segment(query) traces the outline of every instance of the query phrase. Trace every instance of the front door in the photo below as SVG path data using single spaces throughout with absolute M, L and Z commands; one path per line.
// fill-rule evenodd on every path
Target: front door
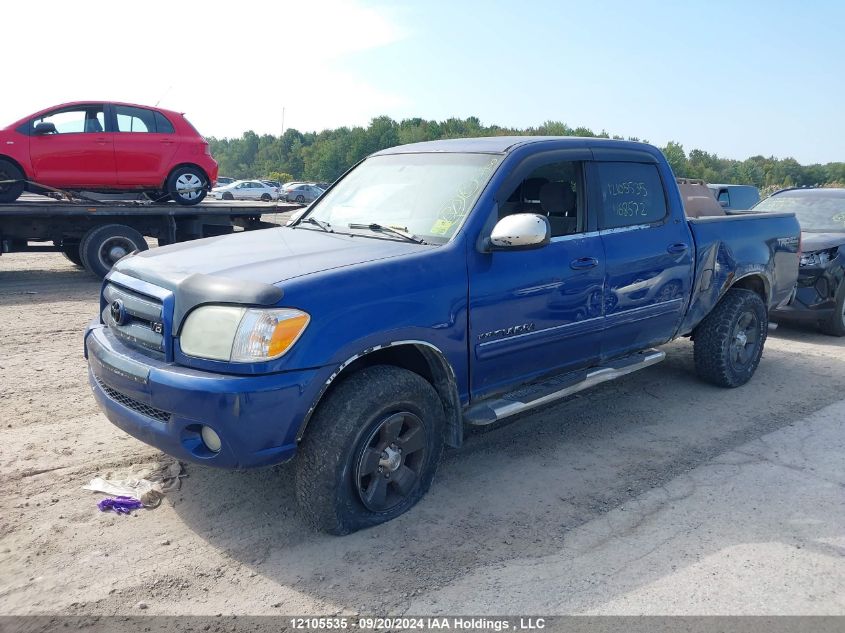
M 605 259 L 605 332 L 602 338 L 602 358 L 606 360 L 666 342 L 672 338 L 684 313 L 692 282 L 692 237 L 687 223 L 671 213 L 664 181 L 657 165 L 649 155 L 641 158 L 652 162 L 631 162 L 638 157 L 632 156 L 625 160 L 599 160 L 591 165 L 588 176 L 598 208 L 598 219 Z M 603 155 L 597 150 L 595 158 L 600 159 Z
M 39 183 L 57 187 L 78 187 L 89 186 L 94 188 L 115 186 L 117 182 L 115 162 L 113 134 L 107 131 L 103 104 L 92 104 L 58 109 L 32 121 L 33 133 L 30 137 L 30 152 L 34 180 Z M 39 123 L 52 123 L 55 127 L 55 133 L 35 135 L 34 130 Z
M 601 239 L 597 232 L 589 230 L 582 162 L 577 160 L 560 161 L 543 164 L 528 171 L 511 195 L 505 191 L 497 208 L 499 218 L 515 213 L 535 213 L 548 217 L 552 230 L 552 243 L 534 250 L 507 250 L 480 252 L 473 247 L 469 254 L 469 296 L 471 391 L 474 399 L 509 390 L 547 374 L 559 373 L 591 364 L 598 359 L 603 302 L 604 261 Z

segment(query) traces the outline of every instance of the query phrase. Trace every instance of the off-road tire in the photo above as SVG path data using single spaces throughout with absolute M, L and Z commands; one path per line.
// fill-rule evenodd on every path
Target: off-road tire
M 4 159 L 0 159 L 0 182 L 5 181 L 17 181 L 17 182 L 6 184 L 0 184 L 0 203 L 10 203 L 16 200 L 24 192 L 26 185 L 24 181 L 25 176 L 22 172 L 15 164 L 8 160 Z
M 702 380 L 721 387 L 732 388 L 740 386 L 749 381 L 760 362 L 768 330 L 768 314 L 765 304 L 758 294 L 749 290 L 733 288 L 728 291 L 711 312 L 694 331 L 694 361 L 697 374 Z M 736 329 L 744 315 L 751 315 L 754 320 L 753 329 L 757 336 L 753 349 L 748 350 L 748 361 L 740 363 L 736 358 Z
M 836 294 L 835 306 L 834 313 L 826 320 L 820 323 L 820 327 L 821 331 L 826 334 L 839 337 L 845 336 L 845 281 L 841 281 Z
M 135 250 L 141 251 L 147 250 L 148 246 L 142 234 L 128 226 L 116 224 L 110 224 L 92 228 L 82 239 L 79 250 L 82 264 L 87 271 L 101 278 L 105 276 L 117 260 L 112 258 L 104 249 L 109 249 L 110 245 L 118 246 L 128 254 Z
M 419 375 L 407 370 L 391 366 L 373 366 L 356 372 L 336 386 L 319 405 L 307 428 L 296 458 L 296 492 L 300 508 L 306 519 L 315 528 L 338 536 L 391 520 L 410 509 L 429 489 L 444 448 L 445 417 L 441 401 L 432 386 Z M 407 412 L 415 415 L 425 428 L 425 449 L 413 487 L 398 501 L 396 506 L 380 512 L 366 508 L 359 490 L 359 467 L 369 439 L 390 415 Z

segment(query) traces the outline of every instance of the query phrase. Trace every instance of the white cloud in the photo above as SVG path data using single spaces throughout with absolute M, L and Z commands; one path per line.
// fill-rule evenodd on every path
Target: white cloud
M 365 124 L 370 117 L 404 104 L 404 99 L 367 83 L 366 79 L 341 70 L 337 61 L 361 51 L 385 47 L 408 36 L 386 11 L 368 7 L 355 0 L 315 0 L 271 3 L 242 0 L 238 3 L 149 0 L 145 3 L 89 2 L 84 5 L 59 1 L 39 3 L 37 10 L 17 2 L 4 7 L 4 34 L 1 51 L 6 55 L 15 54 L 21 62 L 0 103 L 0 125 L 5 125 L 36 110 L 62 102 L 86 99 L 120 100 L 164 107 L 186 112 L 198 129 L 206 135 L 234 136 L 248 129 L 279 134 L 285 106 L 285 126 L 305 131 L 341 125 Z

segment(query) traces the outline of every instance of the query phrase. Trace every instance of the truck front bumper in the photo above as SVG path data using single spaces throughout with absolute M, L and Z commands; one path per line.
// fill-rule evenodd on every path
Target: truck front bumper
M 107 328 L 93 322 L 85 332 L 85 347 L 89 370 L 89 382 L 97 402 L 109 420 L 127 433 L 177 458 L 223 468 L 254 467 L 275 464 L 289 459 L 296 452 L 296 435 L 310 405 L 308 400 L 317 370 L 306 370 L 255 376 L 235 376 L 199 371 L 167 363 L 133 351 L 116 341 Z M 211 450 L 201 438 L 204 425 L 219 435 L 221 447 L 218 451 Z

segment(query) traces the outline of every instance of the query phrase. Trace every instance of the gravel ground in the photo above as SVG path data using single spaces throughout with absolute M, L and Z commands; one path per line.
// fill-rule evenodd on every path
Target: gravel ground
M 723 390 L 700 383 L 694 376 L 691 345 L 683 340 L 667 346 L 666 362 L 470 437 L 463 449 L 448 452 L 431 492 L 415 509 L 394 522 L 342 538 L 311 533 L 296 513 L 290 466 L 231 473 L 189 464 L 182 490 L 168 496 L 159 508 L 122 516 L 97 512 L 98 495 L 81 489 L 92 477 L 115 475 L 156 460 L 160 453 L 117 430 L 98 411 L 88 391 L 81 333 L 97 310 L 99 282 L 53 253 L 0 256 L 0 317 L 4 344 L 0 371 L 0 614 L 291 614 L 355 612 L 378 615 L 444 610 L 569 613 L 844 613 L 842 455 L 845 379 L 845 342 L 807 329 L 781 328 L 771 334 L 757 376 L 743 389 Z M 777 455 L 788 456 L 784 468 L 768 468 Z

